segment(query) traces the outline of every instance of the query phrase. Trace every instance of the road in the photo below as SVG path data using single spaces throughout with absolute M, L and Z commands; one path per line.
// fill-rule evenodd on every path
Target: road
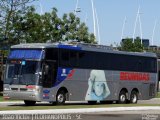
M 151 111 L 150 110 L 148 111 L 120 111 L 114 112 L 116 111 L 112 112 L 102 112 L 98 113 L 82 114 L 81 116 L 82 120 L 160 120 L 160 111 L 153 111 L 155 110 Z
M 74 114 L 76 113 L 69 114 L 71 113 L 65 113 L 61 112 L 61 114 L 57 113 L 54 113 L 52 109 L 50 113 L 41 112 L 43 113 L 36 112 L 34 113 L 30 112 L 24 119 L 27 120 L 28 117 L 28 119 L 37 120 L 41 120 L 45 117 L 46 117 L 45 120 L 54 120 L 56 119 L 61 120 L 68 120 L 66 119 L 73 120 L 160 120 L 160 109 L 158 110 L 138 110 L 137 112 L 137 108 L 136 106 L 136 110 L 125 110 L 111 111 L 107 110 L 109 111 L 94 112 L 80 113 Z M 16 114 L 15 114 L 11 112 L 11 113 L 8 114 L 7 113 L 5 117 L 4 114 L 2 114 L 0 116 L 0 120 L 6 120 L 4 119 L 11 120 L 19 120 L 15 118 L 21 118 L 26 116 L 16 116 L 20 113 Z M 19 102 L 14 102 L 0 102 L 0 106 L 2 107 L 13 106 L 24 106 L 24 105 L 23 101 Z M 157 104 L 158 107 L 160 104 L 160 99 L 154 98 L 154 99 L 142 101 L 139 101 L 138 104 Z M 81 105 L 88 104 L 85 102 L 81 102 L 83 103 L 77 102 L 67 102 L 68 105 L 76 105 L 83 104 Z M 38 106 L 41 106 L 48 105 L 48 103 L 38 103 Z M 12 116 L 8 115 L 11 114 Z M 9 119 L 7 118 L 12 117 Z M 26 111 L 23 112 L 26 113 Z M 51 119 L 50 117 L 51 117 L 53 118 Z M 2 111 L 0 112 L 2 113 Z M 47 116 L 51 116 L 49 117 Z M 48 119 L 46 118 L 48 117 Z
M 136 111 L 128 111 L 106 112 L 94 113 L 90 113 L 72 114 L 34 114 L 22 115 L 12 114 L 0 115 L 0 120 L 17 120 L 21 119 L 30 120 L 62 120 L 160 120 L 160 111 L 156 111 L 152 110 L 154 111 L 140 111 L 142 112 Z

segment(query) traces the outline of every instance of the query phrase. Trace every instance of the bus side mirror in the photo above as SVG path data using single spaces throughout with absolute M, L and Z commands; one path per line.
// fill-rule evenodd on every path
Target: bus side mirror
M 47 75 L 49 71 L 49 66 L 47 65 L 45 65 L 44 74 Z

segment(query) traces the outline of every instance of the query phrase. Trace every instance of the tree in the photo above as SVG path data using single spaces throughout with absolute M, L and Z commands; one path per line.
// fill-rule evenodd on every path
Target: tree
M 137 52 L 142 52 L 144 49 L 143 44 L 142 46 L 140 37 L 136 37 L 136 39 L 134 41 L 134 51 Z
M 93 43 L 95 42 L 95 38 L 94 34 L 91 33 L 91 35 L 88 31 L 88 27 L 82 22 L 81 24 L 80 18 L 76 17 L 73 13 L 69 13 L 69 15 L 65 14 L 63 16 L 62 23 L 61 27 L 62 25 L 62 31 L 63 35 L 62 38 L 63 36 L 63 41 L 68 40 L 66 41 L 71 40 L 82 41 L 86 43 Z
M 123 51 L 136 52 L 142 52 L 144 49 L 142 44 L 141 43 L 141 39 L 138 37 L 137 36 L 135 40 L 134 38 L 134 42 L 132 38 L 129 38 L 123 39 L 119 48 L 119 50 Z
M 2 43 L 4 41 L 2 40 L 6 40 L 4 42 L 7 44 L 12 44 L 12 41 L 14 44 L 14 39 L 12 38 L 14 38 L 16 34 L 13 33 L 15 33 L 14 28 L 14 23 L 18 21 L 16 20 L 21 20 L 21 19 L 17 17 L 20 13 L 21 15 L 25 14 L 26 8 L 26 4 L 32 2 L 36 0 L 1 0 L 0 3 L 0 12 L 1 10 L 0 17 L 0 39 Z
M 52 42 L 65 41 L 82 41 L 86 43 L 95 43 L 95 38 L 94 34 L 88 32 L 88 28 L 85 24 L 85 23 L 81 22 L 79 18 L 74 15 L 74 13 L 64 14 L 62 18 L 60 18 L 57 14 L 58 10 L 54 7 L 51 12 L 48 12 L 42 15 L 38 14 L 35 9 L 34 6 L 26 6 L 27 3 L 35 0 L 6 0 L 2 0 L 0 5 L 0 9 L 3 10 L 3 16 L 0 16 L 0 38 L 2 38 L 0 42 L 6 44 L 2 46 L 10 46 L 14 44 L 18 44 L 22 41 L 26 41 L 28 43 L 35 43 L 39 42 L 43 43 L 48 41 Z M 5 4 L 5 7 L 2 6 L 2 4 Z
M 40 15 L 37 13 L 36 12 L 34 6 L 30 6 L 24 15 L 18 14 L 17 13 L 16 22 L 14 25 L 14 31 L 15 35 L 17 35 L 16 39 L 16 43 L 19 43 L 19 41 L 25 39 L 27 43 L 39 42 L 43 43 L 48 41 L 52 42 L 65 41 L 82 41 L 86 43 L 94 43 L 95 39 L 94 35 L 89 33 L 88 31 L 88 27 L 83 23 L 80 22 L 80 18 L 76 17 L 73 13 L 65 14 L 64 14 L 62 18 L 58 17 L 57 12 L 59 11 L 55 8 L 53 8 L 51 12 L 45 13 L 44 15 Z

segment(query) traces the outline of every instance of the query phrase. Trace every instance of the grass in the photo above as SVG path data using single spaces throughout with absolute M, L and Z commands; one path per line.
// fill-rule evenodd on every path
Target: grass
M 160 93 L 159 91 L 156 97 L 156 98 L 160 98 Z
M 3 101 L 4 101 L 3 96 L 0 95 L 0 102 Z

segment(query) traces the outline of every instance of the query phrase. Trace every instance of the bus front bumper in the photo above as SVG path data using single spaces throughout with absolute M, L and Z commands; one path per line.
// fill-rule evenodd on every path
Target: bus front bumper
M 17 92 L 13 91 L 4 91 L 3 94 L 3 98 L 7 100 L 24 100 L 37 101 L 41 101 L 41 99 L 39 93 L 34 92 L 30 92 L 26 91 L 27 92 L 15 91 Z

